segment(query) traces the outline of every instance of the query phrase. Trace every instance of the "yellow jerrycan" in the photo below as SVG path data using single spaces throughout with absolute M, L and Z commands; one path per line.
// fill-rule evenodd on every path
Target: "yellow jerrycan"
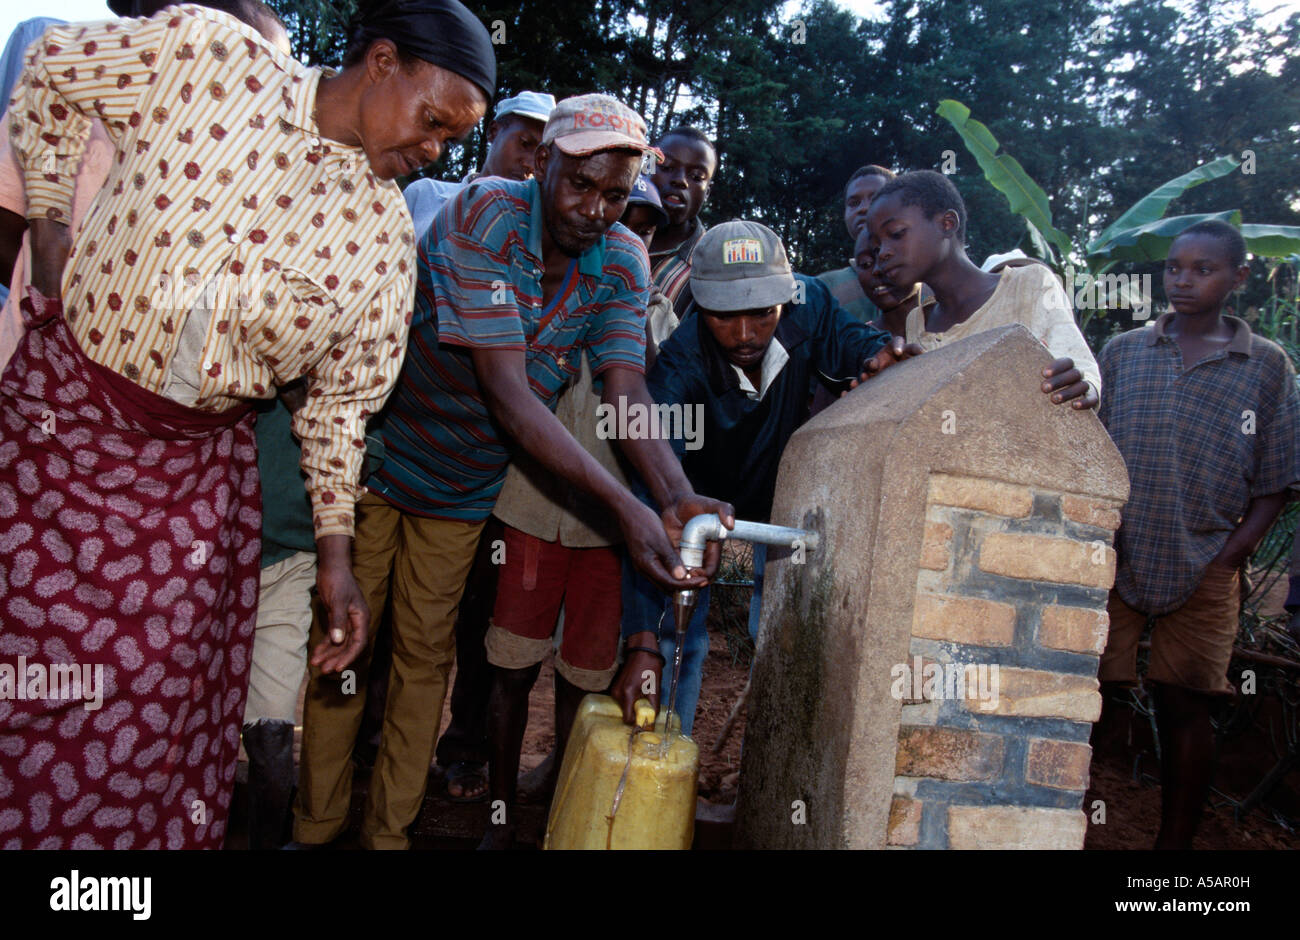
M 675 714 L 672 734 L 665 734 L 665 711 L 659 714 L 652 731 L 647 729 L 654 712 L 646 700 L 637 702 L 637 729 L 623 723 L 620 705 L 608 696 L 590 694 L 582 700 L 569 739 L 546 828 L 543 849 L 632 849 L 687 850 L 692 844 L 700 756 L 695 741 L 680 734 L 680 722 Z

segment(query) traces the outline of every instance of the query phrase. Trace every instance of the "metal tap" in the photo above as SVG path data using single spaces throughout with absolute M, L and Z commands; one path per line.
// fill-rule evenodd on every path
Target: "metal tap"
M 819 540 L 818 534 L 811 530 L 761 523 L 736 520 L 733 529 L 727 530 L 717 515 L 702 514 L 689 520 L 683 530 L 679 555 L 688 570 L 703 566 L 707 541 L 739 540 L 786 547 L 802 546 L 805 550 L 815 550 Z M 671 728 L 687 630 L 698 600 L 698 590 L 685 589 L 674 592 L 673 606 L 675 633 L 675 643 L 672 684 L 665 723 L 666 732 Z

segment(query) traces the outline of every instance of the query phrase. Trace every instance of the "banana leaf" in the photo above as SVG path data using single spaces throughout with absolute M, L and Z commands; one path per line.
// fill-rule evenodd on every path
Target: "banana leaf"
M 935 112 L 950 123 L 961 137 L 966 147 L 976 159 L 988 182 L 1007 197 L 1011 210 L 1025 218 L 1045 240 L 1057 249 L 1063 257 L 1071 253 L 1071 245 L 1067 236 L 1052 225 L 1050 205 L 1046 194 L 1028 175 L 1018 161 L 1006 153 L 998 154 L 999 143 L 985 125 L 971 118 L 971 110 L 953 99 L 943 99 Z
M 1234 157 L 1222 157 L 1194 169 L 1161 185 L 1134 204 L 1087 246 L 1087 254 L 1092 255 L 1101 252 L 1112 239 L 1122 232 L 1136 229 L 1154 222 L 1162 217 L 1172 201 L 1190 188 L 1234 172 L 1240 161 Z
M 1240 228 L 1248 249 L 1251 253 L 1259 257 L 1276 258 L 1284 259 L 1300 252 L 1300 227 L 1262 224 L 1243 224 Z
M 1046 262 L 1054 267 L 1058 266 L 1058 259 L 1055 251 L 1035 225 L 1029 219 L 1023 217 L 1027 228 L 1027 234 L 1028 254 Z
M 1241 227 L 1241 215 L 1239 210 L 1229 210 L 1220 213 L 1186 215 L 1157 219 L 1146 224 L 1114 233 L 1106 245 L 1099 250 L 1089 254 L 1089 265 L 1098 260 L 1129 262 L 1148 262 L 1163 261 L 1167 256 L 1172 241 L 1185 229 L 1201 221 L 1212 219 L 1224 221 L 1235 226 Z

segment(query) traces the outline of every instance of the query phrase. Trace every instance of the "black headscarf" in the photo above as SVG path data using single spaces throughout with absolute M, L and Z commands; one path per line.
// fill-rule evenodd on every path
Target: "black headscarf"
M 350 30 L 350 45 L 368 46 L 373 40 L 388 39 L 404 51 L 456 73 L 480 87 L 491 101 L 494 95 L 496 76 L 495 54 L 487 29 L 465 6 L 456 0 L 361 0 Z

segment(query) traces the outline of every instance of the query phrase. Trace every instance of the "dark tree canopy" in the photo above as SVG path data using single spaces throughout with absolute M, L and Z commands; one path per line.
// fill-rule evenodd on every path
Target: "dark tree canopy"
M 501 96 L 529 88 L 564 96 L 596 90 L 614 94 L 642 112 L 655 132 L 689 121 L 716 137 L 722 166 L 704 216 L 709 223 L 741 216 L 761 220 L 781 233 L 798 268 L 811 272 L 844 264 L 850 249 L 840 215 L 843 185 L 856 166 L 875 162 L 900 170 L 949 166 L 971 212 L 968 240 L 975 259 L 1020 245 L 1025 228 L 984 178 L 952 128 L 934 115 L 937 101 L 952 97 L 967 105 L 1050 196 L 1057 228 L 1094 235 L 1137 198 L 1174 175 L 1217 156 L 1253 152 L 1255 168 L 1192 190 L 1175 205 L 1178 213 L 1240 208 L 1248 221 L 1300 224 L 1300 13 L 1270 29 L 1243 0 L 1201 0 L 1177 5 L 1167 0 L 891 0 L 880 20 L 863 20 L 825 0 L 814 0 L 793 17 L 783 16 L 784 3 L 765 0 L 535 0 L 511 6 L 469 3 L 498 41 Z M 270 0 L 288 24 L 296 52 L 312 63 L 336 63 L 343 53 L 343 26 L 356 0 Z M 481 128 L 465 146 L 449 154 L 433 173 L 455 178 L 480 163 L 486 150 Z

